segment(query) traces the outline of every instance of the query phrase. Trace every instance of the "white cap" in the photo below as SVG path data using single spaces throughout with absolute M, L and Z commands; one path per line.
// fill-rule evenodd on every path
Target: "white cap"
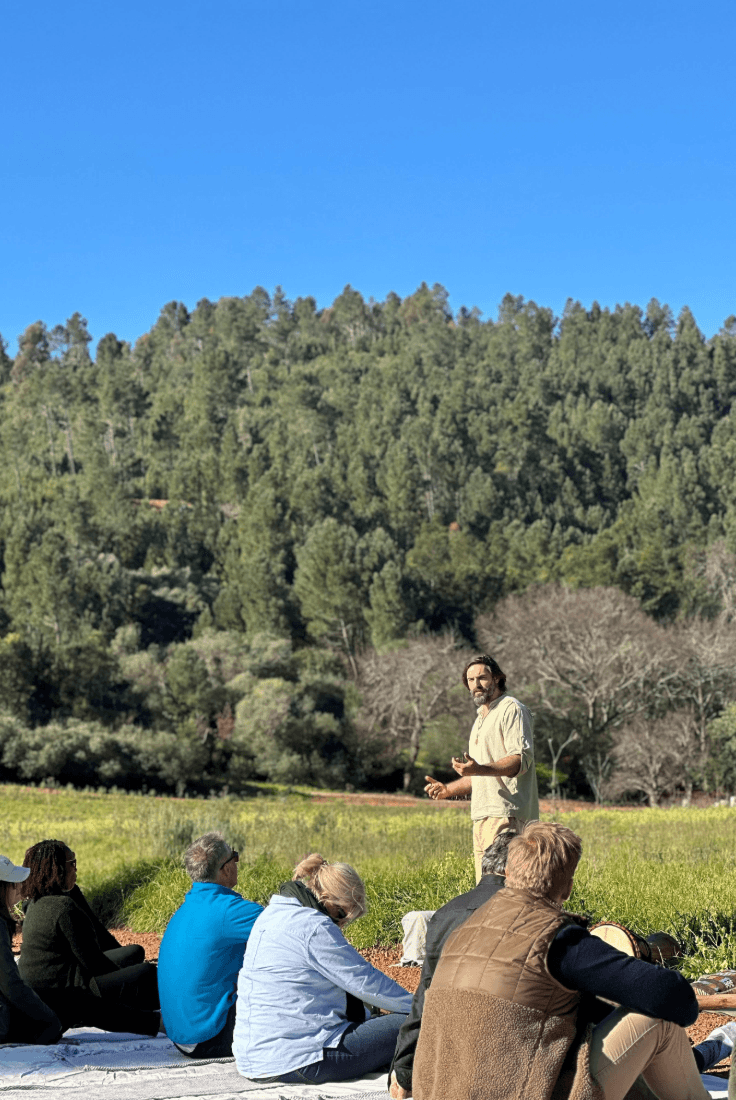
M 15 883 L 23 882 L 30 876 L 30 868 L 15 865 L 8 857 L 0 855 L 0 881 Z

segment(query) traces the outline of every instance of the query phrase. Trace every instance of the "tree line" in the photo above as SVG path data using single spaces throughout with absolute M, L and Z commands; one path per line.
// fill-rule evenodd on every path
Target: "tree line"
M 509 294 L 492 321 L 471 310 L 451 311 L 443 287 L 422 285 L 412 296 L 367 302 L 349 286 L 327 309 L 258 288 L 246 297 L 199 302 L 192 312 L 174 301 L 132 346 L 108 333 L 90 355 L 91 336 L 80 313 L 52 329 L 37 321 L 22 334 L 15 359 L 0 349 L 0 568 L 1 764 L 7 777 L 236 790 L 254 776 L 328 784 L 415 783 L 420 772 L 462 739 L 470 718 L 456 682 L 463 655 L 479 644 L 507 653 L 513 680 L 534 702 L 545 781 L 575 793 L 639 791 L 650 800 L 677 786 L 728 786 L 731 690 L 722 653 L 707 639 L 730 639 L 736 542 L 732 403 L 736 392 L 736 316 L 706 342 L 687 308 L 676 318 L 658 302 L 604 309 L 569 302 L 562 316 Z M 648 648 L 641 668 L 605 706 L 589 685 L 612 674 L 602 665 L 588 671 L 583 694 L 538 650 L 543 616 L 604 622 L 603 607 L 616 597 Z M 702 667 L 714 670 L 697 700 L 684 692 L 670 643 L 678 631 L 701 637 Z M 674 722 L 685 728 L 680 762 L 663 763 L 646 790 L 625 778 L 646 739 L 675 744 Z M 597 589 L 609 594 L 585 611 L 580 601 Z M 425 682 L 421 701 L 396 686 Z M 513 648 L 514 633 L 525 640 L 527 659 Z

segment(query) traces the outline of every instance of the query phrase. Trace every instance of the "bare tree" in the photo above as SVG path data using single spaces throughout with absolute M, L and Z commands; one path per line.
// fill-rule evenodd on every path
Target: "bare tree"
M 691 735 L 695 748 L 690 758 L 690 770 L 683 780 L 688 802 L 691 798 L 694 777 L 704 773 L 710 754 L 709 727 L 714 718 L 718 717 L 736 694 L 736 625 L 729 611 L 725 609 L 714 619 L 694 618 L 669 628 L 672 659 L 679 672 L 677 678 L 666 685 L 673 705 L 689 718 Z
M 705 605 L 730 622 L 736 617 L 736 556 L 727 549 L 725 540 L 721 539 L 711 544 L 708 548 L 697 553 L 694 558 L 692 572 L 695 580 L 704 586 L 705 590 Z
M 499 662 L 511 681 L 529 686 L 549 714 L 563 721 L 561 728 L 580 733 L 580 756 L 586 776 L 597 801 L 603 800 L 603 789 L 613 767 L 614 731 L 652 708 L 654 701 L 681 675 L 673 660 L 669 632 L 646 616 L 637 601 L 614 588 L 572 589 L 556 586 L 539 586 L 500 601 L 492 615 L 480 617 L 475 626 L 482 644 Z
M 552 799 L 559 799 L 560 795 L 560 787 L 558 777 L 558 766 L 564 750 L 571 744 L 579 740 L 579 735 L 577 731 L 573 730 L 564 740 L 560 740 L 557 745 L 551 735 L 546 738 L 550 753 L 552 773 L 550 784 L 550 795 Z
M 606 784 L 605 793 L 614 796 L 629 792 L 644 792 L 651 807 L 658 806 L 663 795 L 674 790 L 681 785 L 683 777 L 692 773 L 693 764 L 698 754 L 698 743 L 694 734 L 693 713 L 687 708 L 650 720 L 639 714 L 620 731 L 614 753 L 614 769 L 610 781 Z
M 458 650 L 455 638 L 450 634 L 416 638 L 402 648 L 383 654 L 368 650 L 359 658 L 358 687 L 362 694 L 362 708 L 360 722 L 374 734 L 379 733 L 386 737 L 403 762 L 403 787 L 409 789 L 414 767 L 422 745 L 422 736 L 429 722 L 454 708 L 448 697 L 450 690 L 458 684 L 465 654 Z

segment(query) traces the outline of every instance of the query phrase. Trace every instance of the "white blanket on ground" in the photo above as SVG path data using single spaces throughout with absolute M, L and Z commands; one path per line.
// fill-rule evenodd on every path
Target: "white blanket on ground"
M 75 1029 L 68 1032 L 59 1043 L 51 1046 L 0 1046 L 0 1100 L 34 1100 L 34 1095 L 63 1092 L 68 1100 L 105 1100 L 114 1086 L 114 1100 L 242 1100 L 243 1094 L 250 1100 L 381 1100 L 388 1097 L 386 1074 L 372 1074 L 357 1080 L 318 1086 L 261 1085 L 238 1075 L 233 1058 L 204 1061 L 188 1059 L 165 1037 L 149 1038 L 138 1035 L 105 1033 L 95 1029 Z M 703 1084 L 713 1099 L 727 1097 L 727 1081 L 703 1074 Z
M 195 1097 L 199 1100 L 238 1100 L 247 1092 L 249 1100 L 375 1100 L 388 1096 L 386 1074 L 373 1074 L 357 1080 L 320 1086 L 265 1085 L 250 1081 L 238 1074 L 233 1058 L 204 1061 L 185 1058 L 167 1037 L 148 1038 L 140 1035 L 105 1033 L 93 1028 L 69 1030 L 58 1044 L 47 1046 L 0 1045 L 0 1100 L 33 1100 L 33 1094 L 63 1093 L 71 1100 L 103 1100 L 114 1086 L 114 1100 L 176 1100 Z

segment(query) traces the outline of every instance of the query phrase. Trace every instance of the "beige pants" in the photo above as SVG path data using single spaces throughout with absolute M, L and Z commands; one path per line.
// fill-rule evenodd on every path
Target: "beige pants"
M 632 1100 L 653 1094 L 660 1100 L 708 1100 L 709 1095 L 702 1084 L 685 1030 L 674 1023 L 648 1017 L 619 1008 L 594 1029 L 590 1059 L 591 1073 L 603 1089 L 606 1100 Z
M 524 823 L 513 817 L 490 817 L 473 822 L 473 851 L 475 867 L 476 884 L 481 880 L 481 861 L 486 848 L 491 844 L 501 830 L 508 828 L 518 831 Z

